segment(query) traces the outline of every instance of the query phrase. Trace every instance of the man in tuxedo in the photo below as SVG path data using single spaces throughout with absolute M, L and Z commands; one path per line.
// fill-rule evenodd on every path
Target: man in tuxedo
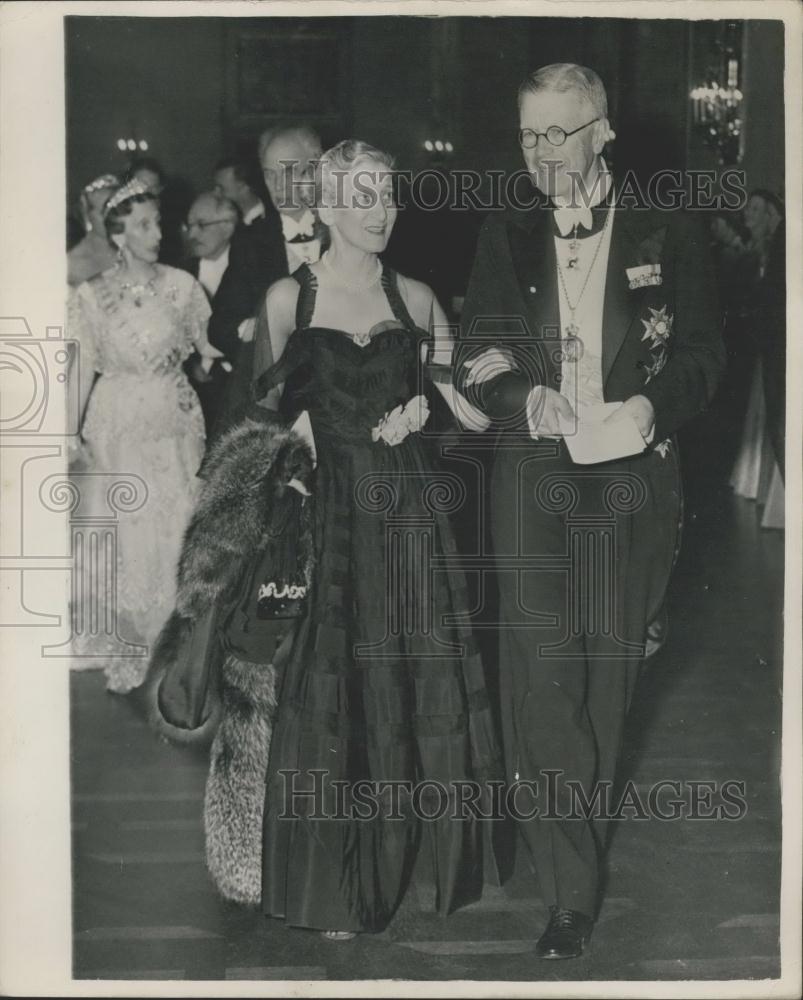
M 491 516 L 499 592 L 499 680 L 507 777 L 518 789 L 516 818 L 533 860 L 550 919 L 535 948 L 538 958 L 559 959 L 579 956 L 591 935 L 599 904 L 607 826 L 605 805 L 615 773 L 626 713 L 644 653 L 647 628 L 661 606 L 678 545 L 681 507 L 676 431 L 709 403 L 724 365 L 714 276 L 706 255 L 706 236 L 681 213 L 617 204 L 617 190 L 601 153 L 611 138 L 605 90 L 596 72 L 573 64 L 557 64 L 535 71 L 519 89 L 519 142 L 535 191 L 535 203 L 490 214 L 483 227 L 462 316 L 463 336 L 455 357 L 455 385 L 498 424 L 491 488 Z M 571 454 L 590 418 L 604 418 L 608 450 L 592 442 L 591 464 L 578 464 Z
M 187 268 L 199 281 L 206 292 L 210 302 L 214 303 L 216 294 L 228 266 L 230 245 L 239 220 L 238 207 L 227 198 L 214 192 L 207 192 L 198 196 L 190 207 L 184 229 L 190 254 Z
M 229 263 L 230 244 L 239 221 L 238 207 L 227 198 L 213 192 L 206 192 L 198 196 L 190 207 L 184 229 L 190 256 L 183 266 L 201 283 L 214 309 L 216 295 Z M 206 371 L 197 353 L 187 362 L 187 372 L 199 396 L 204 414 L 207 436 L 210 436 L 218 418 L 223 397 L 227 384 L 228 375 L 224 363 L 216 362 Z
M 271 201 L 264 218 L 258 218 L 247 227 L 240 227 L 232 239 L 229 264 L 217 293 L 209 326 L 209 341 L 222 351 L 233 366 L 222 414 L 216 428 L 216 435 L 240 418 L 248 410 L 254 365 L 254 320 L 270 284 L 294 271 L 302 262 L 318 260 L 322 242 L 321 227 L 311 207 L 314 199 L 314 167 L 321 154 L 320 140 L 312 130 L 304 126 L 286 126 L 265 131 L 259 139 L 259 159 Z
M 240 211 L 243 226 L 249 226 L 256 220 L 265 216 L 265 205 L 258 193 L 259 187 L 258 178 L 253 176 L 256 171 L 256 163 L 252 169 L 250 161 L 234 158 L 219 160 L 214 172 L 215 192 L 233 202 Z

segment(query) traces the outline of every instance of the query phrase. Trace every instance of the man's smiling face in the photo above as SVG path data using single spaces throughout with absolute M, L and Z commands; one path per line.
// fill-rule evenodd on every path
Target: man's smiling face
M 526 166 L 536 185 L 544 194 L 562 201 L 571 202 L 576 189 L 577 179 L 589 180 L 597 156 L 603 147 L 602 137 L 605 120 L 593 121 L 599 115 L 585 98 L 573 90 L 558 92 L 546 91 L 528 92 L 523 95 L 520 110 L 520 129 L 530 129 L 540 134 L 533 148 L 522 148 Z M 552 145 L 544 134 L 552 126 L 558 126 L 567 133 L 580 129 L 573 135 L 568 135 L 562 145 Z M 579 189 L 576 204 L 582 204 Z

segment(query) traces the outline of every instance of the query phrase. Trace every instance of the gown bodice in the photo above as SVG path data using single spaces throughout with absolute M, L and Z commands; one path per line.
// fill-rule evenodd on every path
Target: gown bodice
M 114 269 L 104 272 L 77 288 L 69 299 L 70 331 L 79 340 L 83 364 L 88 364 L 103 375 L 138 376 L 174 374 L 180 372 L 182 363 L 190 354 L 196 341 L 204 339 L 210 308 L 200 285 L 186 272 L 156 264 L 156 278 L 146 285 L 130 288 L 118 284 Z
M 415 325 L 398 290 L 395 273 L 385 267 L 381 281 L 393 317 L 375 324 L 366 337 L 359 340 L 346 331 L 312 324 L 317 286 L 316 277 L 308 266 L 304 265 L 293 274 L 300 286 L 296 315 L 296 327 L 289 337 L 281 358 L 258 379 L 258 391 L 266 391 L 273 385 L 285 383 L 282 409 L 288 416 L 307 409 L 316 439 L 346 442 L 352 445 L 376 446 L 371 431 L 386 414 L 416 396 L 425 394 L 425 369 L 421 359 L 421 346 L 429 334 Z

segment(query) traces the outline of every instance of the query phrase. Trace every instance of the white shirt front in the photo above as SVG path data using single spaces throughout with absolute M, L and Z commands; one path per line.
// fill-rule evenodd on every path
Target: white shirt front
M 561 392 L 569 401 L 575 414 L 583 407 L 602 403 L 604 399 L 602 376 L 602 326 L 607 269 L 615 212 L 610 206 L 604 228 L 600 233 L 577 240 L 577 249 L 571 252 L 572 237 L 554 236 L 561 336 L 563 343 L 560 378 Z M 528 426 L 533 437 L 539 437 L 537 424 L 541 411 L 538 404 L 542 386 L 536 386 L 531 390 L 526 403 Z M 600 167 L 604 183 L 594 187 L 587 207 L 591 208 L 604 201 L 610 185 L 610 175 L 603 159 Z M 565 344 L 570 325 L 576 327 L 579 344 Z M 576 266 L 569 268 L 569 259 L 576 257 Z
M 562 340 L 570 335 L 567 331 L 572 323 L 577 329 L 576 336 L 580 343 L 573 349 L 571 344 L 564 344 L 561 366 L 561 392 L 570 402 L 574 411 L 585 406 L 595 405 L 604 402 L 602 378 L 602 326 L 607 270 L 614 219 L 614 211 L 611 206 L 607 211 L 606 224 L 600 233 L 577 240 L 578 247 L 574 254 L 570 249 L 573 239 L 554 236 L 557 265 L 560 269 L 557 277 Z M 569 268 L 569 261 L 573 256 L 577 258 L 577 265 Z
M 605 224 L 601 232 L 577 241 L 578 246 L 571 250 L 572 237 L 554 236 L 562 346 L 560 392 L 569 402 L 578 419 L 583 420 L 583 409 L 605 403 L 602 361 L 603 318 L 607 272 L 615 215 L 614 203 L 607 208 Z M 542 386 L 536 386 L 529 393 L 526 404 L 528 426 L 533 437 L 539 437 L 538 422 L 541 412 L 539 403 Z M 655 426 L 643 440 L 649 445 L 654 438 Z M 574 267 L 569 267 L 569 261 L 573 256 L 578 261 Z M 578 344 L 567 342 L 571 336 L 577 338 Z M 601 195 L 594 204 L 603 200 Z
M 226 247 L 217 259 L 199 258 L 198 280 L 205 290 L 210 299 L 214 298 L 229 262 L 229 246 Z

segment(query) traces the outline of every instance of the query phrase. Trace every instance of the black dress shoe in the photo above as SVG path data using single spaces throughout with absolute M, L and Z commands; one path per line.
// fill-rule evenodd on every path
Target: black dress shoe
M 584 947 L 590 938 L 594 924 L 592 919 L 579 911 L 559 908 L 553 905 L 550 909 L 550 919 L 546 929 L 536 944 L 536 957 L 540 959 L 569 959 L 582 955 Z

